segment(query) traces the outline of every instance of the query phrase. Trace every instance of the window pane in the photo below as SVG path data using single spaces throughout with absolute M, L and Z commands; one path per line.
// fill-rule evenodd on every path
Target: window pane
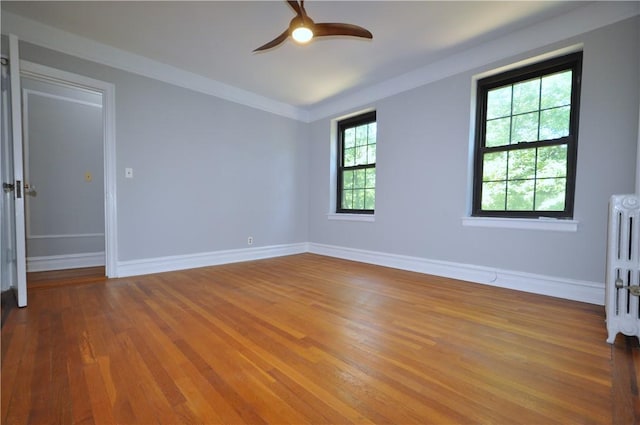
M 375 144 L 377 140 L 377 122 L 373 122 L 368 124 L 368 143 L 371 144 Z
M 344 166 L 347 167 L 354 166 L 355 164 L 355 148 L 344 149 Z
M 512 114 L 520 114 L 539 110 L 540 78 L 535 79 L 513 85 L 513 107 Z
M 534 198 L 534 180 L 526 180 L 522 181 L 507 181 L 507 210 L 520 211 L 533 210 Z
M 501 180 L 503 181 L 507 179 L 507 152 L 486 153 L 483 158 L 483 181 L 494 181 Z
M 352 171 L 344 171 L 343 174 L 343 188 L 346 189 L 352 189 L 353 187 L 353 177 L 354 172 Z
M 505 87 L 494 89 L 488 92 L 487 97 L 487 114 L 486 119 L 489 120 L 496 118 L 509 116 L 511 113 L 511 98 L 512 88 L 510 85 Z
M 344 131 L 344 144 L 345 148 L 351 148 L 355 146 L 355 128 L 349 128 Z
M 355 165 L 363 165 L 367 164 L 367 146 L 365 145 L 363 146 L 356 146 L 355 151 Z
M 343 190 L 342 197 L 342 208 L 345 209 L 351 209 L 353 208 L 353 204 L 352 200 L 353 192 L 352 190 Z
M 362 170 L 355 170 L 354 173 L 354 186 L 352 186 L 356 189 L 363 188 L 365 187 L 365 169 L 360 169 Z
M 364 189 L 360 189 L 358 190 L 354 190 L 353 193 L 353 204 L 352 208 L 354 209 L 358 209 L 360 210 L 365 209 L 364 197 L 365 191 Z
M 542 78 L 541 95 L 542 93 L 541 108 L 544 109 L 561 106 L 569 105 L 571 102 L 572 70 L 568 70 L 558 73 L 549 75 Z
M 367 127 L 366 125 L 364 126 L 359 126 L 355 128 L 356 134 L 356 138 L 355 136 L 356 142 L 356 146 L 362 146 L 367 144 Z
M 376 162 L 376 144 L 370 144 L 368 145 L 367 156 L 367 164 L 375 164 Z
M 505 209 L 506 191 L 505 193 L 506 186 L 506 182 L 502 181 L 503 182 L 487 182 L 482 184 L 482 200 L 481 202 L 483 210 L 504 211 Z
M 510 141 L 510 129 L 511 117 L 497 119 L 486 122 L 486 134 L 485 147 L 494 147 L 508 145 Z
M 523 179 L 531 179 L 535 178 L 536 152 L 535 148 L 531 149 L 516 150 L 509 152 L 508 158 L 508 180 Z
M 375 209 L 375 190 L 373 189 L 366 189 L 365 192 L 365 209 Z
M 540 134 L 540 139 L 545 140 L 554 139 L 568 136 L 569 132 L 570 106 L 555 108 L 541 111 Z
M 567 169 L 567 145 L 559 145 L 555 146 L 543 147 L 538 149 L 537 168 L 537 178 L 560 177 L 566 177 Z
M 536 184 L 536 198 L 535 207 L 536 211 L 563 211 L 565 207 L 566 178 L 552 178 L 550 179 L 539 179 Z
M 513 118 L 511 143 L 538 141 L 538 112 L 531 113 L 515 116 Z
M 376 172 L 375 168 L 365 169 L 365 187 L 368 188 L 375 188 L 376 176 Z

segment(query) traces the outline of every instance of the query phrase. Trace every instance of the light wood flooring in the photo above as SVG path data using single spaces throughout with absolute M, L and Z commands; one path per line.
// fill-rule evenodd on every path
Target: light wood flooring
M 74 269 L 27 273 L 27 277 L 28 289 L 34 289 L 46 287 L 59 287 L 65 285 L 73 285 L 106 281 L 104 265 L 98 267 L 93 267 Z
M 366 424 L 634 424 L 639 416 L 638 388 L 639 350 L 636 340 L 619 335 L 614 345 L 607 344 L 603 307 L 302 253 L 293 256 L 175 272 L 69 285 L 62 281 L 29 289 L 29 308 L 11 310 L 2 328 L 1 423 L 6 424 L 156 424 L 202 423 L 248 424 Z

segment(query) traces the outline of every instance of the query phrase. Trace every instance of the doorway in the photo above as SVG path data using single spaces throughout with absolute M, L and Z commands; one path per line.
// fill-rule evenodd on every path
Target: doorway
M 87 271 L 109 277 L 117 277 L 115 187 L 115 121 L 114 86 L 109 83 L 21 60 L 20 71 L 22 87 L 25 177 L 27 268 L 28 274 L 42 276 L 43 271 L 55 271 L 54 276 L 63 276 L 67 269 L 72 276 L 84 276 Z
M 104 146 L 103 133 L 102 93 L 62 82 L 29 76 L 22 76 L 21 81 L 23 115 L 26 244 L 28 282 L 31 287 L 33 272 L 57 270 L 105 267 L 104 205 Z

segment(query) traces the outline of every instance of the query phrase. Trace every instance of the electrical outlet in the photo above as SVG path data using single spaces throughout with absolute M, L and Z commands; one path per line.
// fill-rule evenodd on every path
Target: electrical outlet
M 253 237 L 251 236 L 249 236 L 247 240 L 247 244 L 250 245 L 254 244 L 253 243 Z

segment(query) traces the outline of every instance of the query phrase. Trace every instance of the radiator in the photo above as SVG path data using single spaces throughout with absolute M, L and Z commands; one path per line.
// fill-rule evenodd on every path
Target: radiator
M 607 252 L 605 306 L 608 336 L 607 343 L 613 343 L 618 333 L 622 333 L 629 336 L 636 336 L 640 341 L 640 310 L 639 306 L 640 286 L 640 197 L 633 195 L 613 195 L 610 200 L 609 207 L 608 240 Z

